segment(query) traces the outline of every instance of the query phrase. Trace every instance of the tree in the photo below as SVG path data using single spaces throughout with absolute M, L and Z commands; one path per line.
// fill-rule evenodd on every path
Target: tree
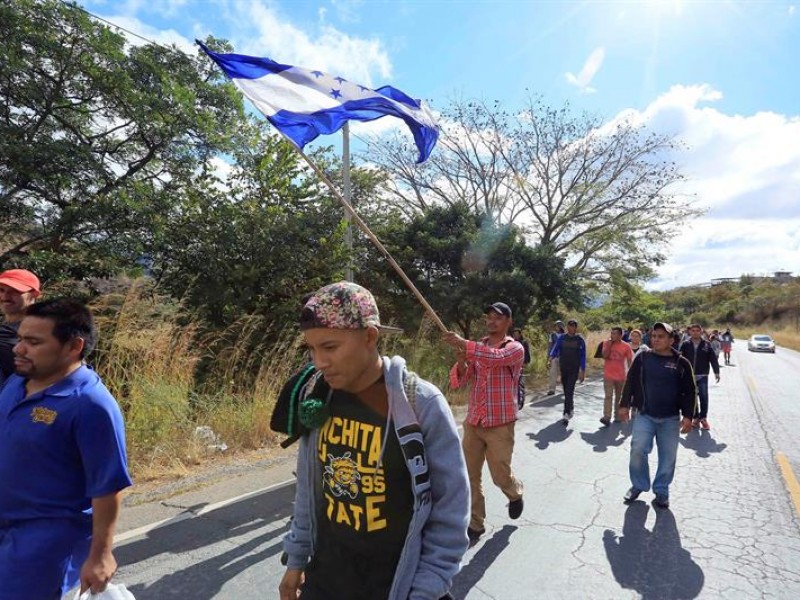
M 341 208 L 320 189 L 315 177 L 304 169 L 297 154 L 289 144 L 270 132 L 265 121 L 253 121 L 240 131 L 241 142 L 231 156 L 235 162 L 227 188 L 210 176 L 200 185 L 200 180 L 179 206 L 174 207 L 166 233 L 159 242 L 153 262 L 153 270 L 159 286 L 179 298 L 213 325 L 221 326 L 245 315 L 265 316 L 268 329 L 276 331 L 296 321 L 303 296 L 315 289 L 342 277 L 347 260 L 343 239 L 344 229 Z
M 555 256 L 550 248 L 540 246 L 533 249 L 526 244 L 519 230 L 513 226 L 499 226 L 483 215 L 476 215 L 468 205 L 454 205 L 447 207 L 433 207 L 410 220 L 396 219 L 380 232 L 386 246 L 448 327 L 458 326 L 468 338 L 475 333 L 475 324 L 481 321 L 484 307 L 500 299 L 513 307 L 515 325 L 522 326 L 531 318 L 543 319 L 551 314 L 559 302 L 574 306 L 580 303 L 580 295 L 570 270 L 564 268 L 563 260 Z M 372 262 L 360 274 L 379 297 L 388 314 L 401 325 L 408 328 L 417 326 L 424 312 L 396 274 L 385 265 Z M 375 255 L 374 261 L 383 260 Z
M 90 275 L 108 275 L 142 257 L 163 223 L 161 218 L 193 184 L 196 175 L 211 168 L 210 158 L 231 148 L 232 134 L 244 117 L 241 100 L 230 84 L 220 85 L 222 78 L 208 61 L 157 45 L 129 46 L 121 35 L 95 21 L 75 5 L 55 0 L 20 0 L 0 4 L 0 32 L 3 42 L 0 52 L 0 232 L 5 240 L 0 251 L 0 266 L 15 264 L 29 266 L 47 278 L 65 276 L 79 279 Z
M 420 166 L 407 164 L 408 142 L 398 137 L 372 140 L 369 158 L 390 174 L 386 195 L 410 215 L 438 206 L 464 205 L 477 214 L 483 214 L 497 224 L 517 224 L 531 244 L 550 248 L 586 282 L 608 284 L 615 272 L 635 281 L 651 277 L 654 267 L 665 261 L 664 248 L 672 230 L 697 212 L 678 194 L 676 186 L 683 178 L 671 158 L 680 147 L 673 140 L 626 121 L 604 124 L 600 118 L 585 114 L 573 115 L 567 105 L 555 110 L 534 97 L 523 110 L 511 115 L 498 104 L 454 101 L 442 112 L 443 125 L 439 145 L 430 160 Z

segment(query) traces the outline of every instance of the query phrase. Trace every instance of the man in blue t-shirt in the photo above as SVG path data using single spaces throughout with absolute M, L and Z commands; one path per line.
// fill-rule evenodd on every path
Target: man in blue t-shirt
M 120 508 L 120 491 L 132 484 L 127 469 L 123 420 L 119 407 L 98 376 L 82 363 L 93 347 L 96 336 L 92 315 L 81 302 L 58 298 L 28 306 L 19 328 L 19 341 L 14 347 L 16 375 L 11 375 L 0 395 L 0 600 L 56 600 L 80 582 L 82 591 L 102 592 L 118 567 L 112 553 L 113 535 Z
M 674 476 L 679 438 L 679 433 L 686 433 L 691 430 L 696 407 L 696 390 L 692 367 L 687 359 L 671 347 L 673 330 L 669 324 L 659 322 L 654 324 L 651 334 L 651 350 L 640 351 L 636 355 L 626 378 L 618 411 L 619 419 L 624 422 L 629 421 L 631 405 L 640 411 L 633 424 L 629 470 L 632 487 L 624 495 L 625 503 L 633 502 L 641 493 L 649 490 L 651 486 L 649 471 L 648 456 L 656 440 L 658 459 L 658 467 L 652 486 L 655 496 L 653 503 L 658 508 L 669 508 L 669 488 Z

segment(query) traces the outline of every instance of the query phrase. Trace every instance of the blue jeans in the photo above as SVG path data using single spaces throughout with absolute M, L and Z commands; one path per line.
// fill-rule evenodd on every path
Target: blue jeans
M 674 476 L 681 421 L 679 416 L 660 418 L 654 418 L 645 414 L 639 414 L 633 421 L 632 437 L 629 470 L 632 487 L 642 491 L 647 491 L 651 488 L 650 479 L 648 457 L 653 447 L 654 439 L 657 445 L 658 465 L 652 487 L 654 492 L 658 495 L 669 498 L 669 488 Z
M 707 418 L 708 410 L 708 403 L 709 399 L 708 392 L 708 384 L 709 376 L 696 377 L 696 386 L 699 398 L 699 411 L 696 416 L 696 418 L 701 419 Z

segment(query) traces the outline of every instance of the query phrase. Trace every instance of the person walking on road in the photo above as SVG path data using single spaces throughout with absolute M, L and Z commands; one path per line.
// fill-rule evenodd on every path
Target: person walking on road
M 691 364 L 694 372 L 697 392 L 699 397 L 699 411 L 693 420 L 693 427 L 701 427 L 705 430 L 710 430 L 710 425 L 707 419 L 709 402 L 708 389 L 708 377 L 712 368 L 718 384 L 720 380 L 720 367 L 715 353 L 711 343 L 701 337 L 703 328 L 698 324 L 692 324 L 689 329 L 690 337 L 680 348 L 680 352 Z
M 0 387 L 8 377 L 14 373 L 14 362 L 13 347 L 18 343 L 17 332 L 27 307 L 34 303 L 41 293 L 40 282 L 36 275 L 29 271 L 22 269 L 12 269 L 0 273 L 0 311 L 3 315 L 3 321 L 0 325 Z
M 553 329 L 549 335 L 548 340 L 548 390 L 547 394 L 551 395 L 555 394 L 556 387 L 560 370 L 559 365 L 559 357 L 552 357 L 552 351 L 558 340 L 565 332 L 564 324 L 561 320 L 557 320 L 554 324 Z
M 616 418 L 616 412 L 625 381 L 627 370 L 633 359 L 633 353 L 630 345 L 622 340 L 622 327 L 612 327 L 610 334 L 610 338 L 602 343 L 602 357 L 604 361 L 604 404 L 603 415 L 599 421 L 606 427 L 611 423 L 612 414 Z
M 629 468 L 631 486 L 624 496 L 624 503 L 634 502 L 641 493 L 649 491 L 651 486 L 648 458 L 655 442 L 657 447 L 658 465 L 652 488 L 655 494 L 653 503 L 656 507 L 669 508 L 669 487 L 674 478 L 679 434 L 690 432 L 696 408 L 696 391 L 692 367 L 688 360 L 672 348 L 672 329 L 670 325 L 660 322 L 654 324 L 651 334 L 651 350 L 641 351 L 637 354 L 627 375 L 618 413 L 620 421 L 627 422 L 630 418 L 630 408 L 637 408 L 638 414 L 633 424 Z
M 556 361 L 559 366 L 562 384 L 564 391 L 564 406 L 562 422 L 566 427 L 573 415 L 574 409 L 574 392 L 577 381 L 583 382 L 585 377 L 586 363 L 586 343 L 583 337 L 577 333 L 578 324 L 576 320 L 572 319 L 567 322 L 567 332 L 559 337 L 550 354 L 550 361 Z
M 121 503 L 120 491 L 132 484 L 127 467 L 123 418 L 118 405 L 96 373 L 82 363 L 94 346 L 96 335 L 92 314 L 80 301 L 55 299 L 29 305 L 18 329 L 19 341 L 14 347 L 16 374 L 11 376 L 0 394 L 0 541 L 0 600 L 57 600 L 79 583 L 82 591 L 103 592 L 118 566 L 112 552 L 113 538 Z
M 630 345 L 634 356 L 640 351 L 649 349 L 648 345 L 643 342 L 642 337 L 642 333 L 639 329 L 634 329 L 629 333 L 630 339 Z
M 450 385 L 455 389 L 471 383 L 471 390 L 466 418 L 464 422 L 462 444 L 469 477 L 471 494 L 471 516 L 468 532 L 471 541 L 476 541 L 485 531 L 486 508 L 481 479 L 484 462 L 488 463 L 489 471 L 493 482 L 509 500 L 508 514 L 511 519 L 519 518 L 523 510 L 523 483 L 513 475 L 511 464 L 514 447 L 517 412 L 517 382 L 521 372 L 524 356 L 523 346 L 507 335 L 512 323 L 512 310 L 504 302 L 496 302 L 484 309 L 487 335 L 478 342 L 464 339 L 454 332 L 445 333 L 443 341 L 458 350 L 458 357 L 450 372 Z
M 454 420 L 446 400 L 437 388 L 406 369 L 405 359 L 380 357 L 377 340 L 383 328 L 375 299 L 366 288 L 344 281 L 320 288 L 306 301 L 299 322 L 312 362 L 283 387 L 291 390 L 291 400 L 304 427 L 297 456 L 297 481 L 293 517 L 283 542 L 287 568 L 279 585 L 280 600 L 329 600 L 406 600 L 410 598 L 449 598 L 448 592 L 468 545 L 469 495 L 467 473 Z
M 734 342 L 734 338 L 729 328 L 725 328 L 727 329 L 722 333 L 720 337 L 721 349 L 723 354 L 724 360 L 725 365 L 730 365 L 731 354 L 732 346 Z

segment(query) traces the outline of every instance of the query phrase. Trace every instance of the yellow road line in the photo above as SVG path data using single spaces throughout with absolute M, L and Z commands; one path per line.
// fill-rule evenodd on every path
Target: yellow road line
M 786 486 L 792 498 L 793 503 L 798 514 L 800 517 L 800 484 L 797 479 L 786 456 L 781 452 L 776 453 L 776 458 L 786 484 Z

